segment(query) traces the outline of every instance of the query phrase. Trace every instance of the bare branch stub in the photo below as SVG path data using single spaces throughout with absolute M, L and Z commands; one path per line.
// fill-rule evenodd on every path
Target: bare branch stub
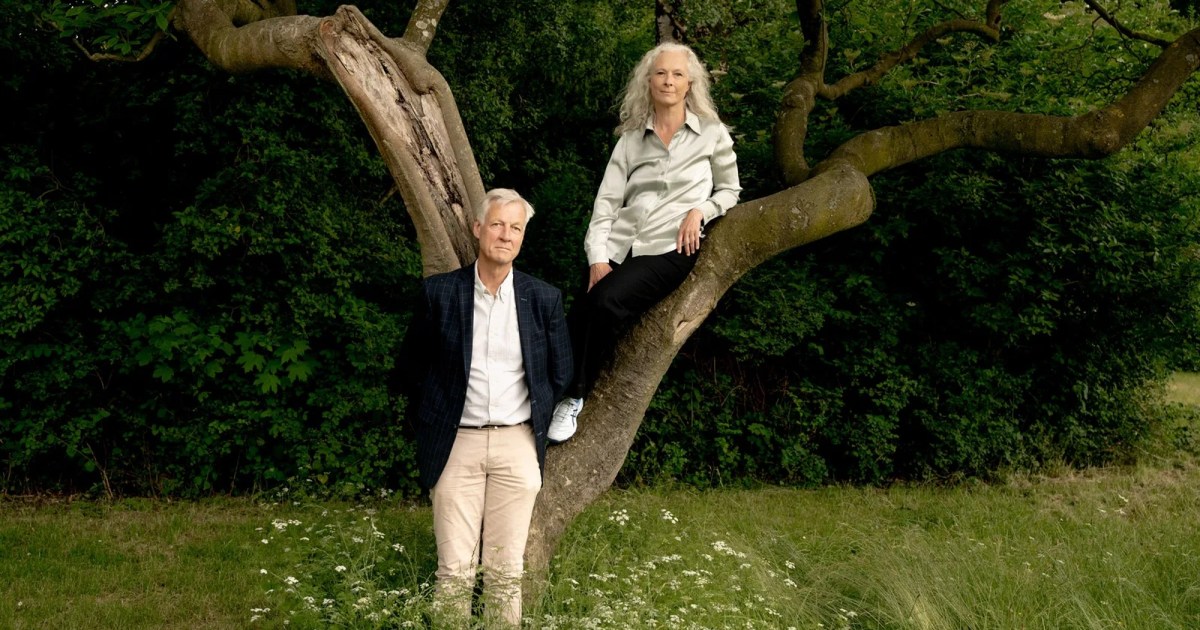
M 656 41 L 659 43 L 672 42 L 685 43 L 687 30 L 679 18 L 677 0 L 655 0 L 655 21 Z
M 1171 42 L 1161 38 L 1136 32 L 1132 30 L 1116 19 L 1116 17 L 1110 13 L 1096 0 L 1085 0 L 1085 4 L 1098 14 L 1097 15 L 1111 26 L 1126 38 L 1146 42 L 1162 48 L 1169 46 Z
M 427 52 L 436 34 L 438 25 L 444 12 L 447 7 L 449 0 L 420 0 L 409 21 L 402 39 L 408 44 L 423 54 Z

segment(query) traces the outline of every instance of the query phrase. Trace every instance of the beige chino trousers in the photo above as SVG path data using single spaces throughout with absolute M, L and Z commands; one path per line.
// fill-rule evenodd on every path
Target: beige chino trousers
M 485 616 L 519 626 L 521 619 L 521 582 L 523 574 L 523 557 L 535 500 L 541 487 L 541 477 L 532 430 L 529 424 L 478 429 L 460 427 L 445 468 L 431 492 L 438 559 L 436 603 L 450 617 L 468 618 L 470 614 L 470 601 L 475 583 L 476 569 L 481 563 L 484 581 L 483 597 Z

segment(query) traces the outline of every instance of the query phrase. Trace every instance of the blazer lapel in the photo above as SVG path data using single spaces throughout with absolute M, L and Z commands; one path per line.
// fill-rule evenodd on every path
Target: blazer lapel
M 516 300 L 520 346 L 526 367 L 526 373 L 528 381 L 528 358 L 532 356 L 531 341 L 531 334 L 534 329 L 533 316 L 533 309 L 530 295 L 528 278 L 514 269 L 514 292 Z
M 459 332 L 462 343 L 463 371 L 464 381 L 469 380 L 473 343 L 474 286 L 474 264 L 462 268 L 459 275 L 458 290 L 458 303 L 460 328 Z

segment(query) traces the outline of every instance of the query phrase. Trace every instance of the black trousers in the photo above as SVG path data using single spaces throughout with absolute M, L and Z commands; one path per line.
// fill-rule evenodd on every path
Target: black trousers
M 568 326 L 571 333 L 575 364 L 575 379 L 567 391 L 568 396 L 582 398 L 587 396 L 600 371 L 611 357 L 612 351 L 622 334 L 635 323 L 638 317 L 678 287 L 694 267 L 697 255 L 687 255 L 672 251 L 665 254 L 633 257 L 628 255 L 623 263 L 608 262 L 614 269 L 591 289 L 587 290 L 588 274 L 585 274 L 581 295 L 575 300 L 568 318 Z

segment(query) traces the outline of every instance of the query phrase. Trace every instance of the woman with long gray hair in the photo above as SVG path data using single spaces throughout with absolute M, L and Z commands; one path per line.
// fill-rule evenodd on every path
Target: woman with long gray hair
M 574 304 L 569 321 L 575 360 L 575 376 L 565 398 L 557 404 L 547 438 L 553 443 L 565 441 L 575 433 L 576 419 L 596 377 L 621 334 L 629 324 L 681 284 L 695 264 L 705 226 L 736 204 L 741 189 L 731 135 L 719 118 L 709 92 L 709 74 L 691 48 L 677 43 L 664 43 L 647 52 L 635 68 L 624 91 L 617 134 L 619 138 L 608 163 L 595 200 L 584 246 L 589 266 L 585 295 Z

